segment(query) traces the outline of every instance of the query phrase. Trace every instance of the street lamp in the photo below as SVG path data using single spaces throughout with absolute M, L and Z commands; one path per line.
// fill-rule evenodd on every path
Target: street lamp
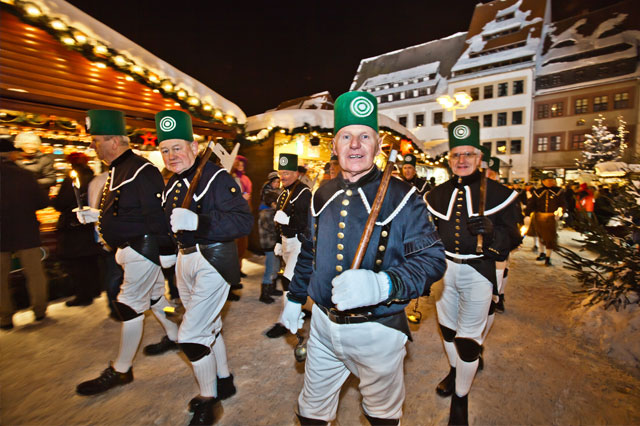
M 449 95 L 442 95 L 436 99 L 439 104 L 448 111 L 452 111 L 453 121 L 457 120 L 456 119 L 456 109 L 464 109 L 468 107 L 472 101 L 471 96 L 465 92 L 455 92 L 452 99 Z

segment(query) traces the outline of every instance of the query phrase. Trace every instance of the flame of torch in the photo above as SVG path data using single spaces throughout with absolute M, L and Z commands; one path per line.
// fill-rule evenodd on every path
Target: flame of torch
M 74 169 L 70 172 L 70 176 L 72 180 L 72 185 L 77 204 L 79 210 L 83 210 L 83 205 L 81 200 L 80 191 L 80 181 L 77 173 Z

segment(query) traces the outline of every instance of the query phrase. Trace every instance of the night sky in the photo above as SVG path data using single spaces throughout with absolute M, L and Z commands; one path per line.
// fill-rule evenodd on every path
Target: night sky
M 261 113 L 276 106 L 283 101 L 327 90 L 334 98 L 348 90 L 361 59 L 412 46 L 467 30 L 477 0 L 421 1 L 396 0 L 340 1 L 263 1 L 254 6 L 249 2 L 228 2 L 187 0 L 166 2 L 146 0 L 66 0 L 177 68 L 200 81 L 240 107 L 249 116 Z M 610 5 L 609 0 L 554 0 L 551 19 L 556 20 Z

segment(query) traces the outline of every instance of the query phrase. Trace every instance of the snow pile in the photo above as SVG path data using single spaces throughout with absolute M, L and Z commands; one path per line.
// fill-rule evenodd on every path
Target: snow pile
M 386 74 L 380 74 L 367 79 L 361 87 L 360 90 L 365 90 L 380 86 L 387 84 L 406 82 L 436 73 L 439 69 L 440 61 L 430 63 Z

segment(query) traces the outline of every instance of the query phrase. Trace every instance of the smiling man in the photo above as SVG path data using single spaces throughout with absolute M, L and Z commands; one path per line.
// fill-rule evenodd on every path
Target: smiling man
M 454 175 L 451 179 L 433 189 L 425 196 L 429 211 L 434 215 L 437 228 L 445 248 L 447 268 L 444 278 L 444 287 L 442 295 L 436 302 L 438 320 L 444 340 L 444 347 L 450 366 L 450 373 L 437 385 L 436 392 L 444 397 L 453 395 L 450 412 L 449 425 L 468 425 L 467 397 L 479 363 L 483 340 L 483 335 L 492 301 L 492 294 L 497 294 L 496 260 L 505 260 L 511 250 L 520 244 L 521 239 L 517 225 L 520 215 L 519 204 L 513 201 L 517 198 L 517 193 L 492 180 L 487 180 L 485 213 L 482 217 L 478 215 L 481 173 L 478 169 L 482 159 L 479 136 L 479 124 L 476 120 L 464 119 L 449 124 L 449 164 Z M 483 234 L 482 253 L 476 253 L 477 239 L 478 234 Z
M 221 332 L 222 325 L 221 312 L 232 284 L 237 284 L 241 278 L 235 239 L 249 234 L 254 220 L 239 187 L 226 170 L 210 162 L 205 164 L 189 208 L 181 208 L 182 204 L 198 168 L 198 143 L 194 141 L 191 118 L 187 113 L 177 110 L 167 110 L 156 114 L 156 126 L 161 153 L 166 166 L 174 174 L 167 183 L 163 198 L 167 221 L 171 224 L 173 239 L 179 249 L 179 254 L 160 257 L 164 268 L 176 265 L 177 284 L 185 312 L 177 336 L 180 347 L 191 363 L 201 392 L 189 404 L 189 410 L 194 412 L 191 425 L 211 425 L 214 421 L 214 405 L 220 400 L 232 396 L 236 391 L 228 365 L 225 345 Z
M 399 425 L 404 398 L 403 362 L 406 353 L 405 344 L 410 335 L 404 309 L 410 300 L 421 295 L 423 290 L 441 277 L 445 266 L 443 249 L 424 203 L 411 186 L 397 179 L 392 179 L 360 269 L 349 270 L 383 174 L 373 162 L 381 150 L 381 140 L 378 135 L 377 102 L 375 97 L 365 92 L 347 92 L 335 101 L 333 152 L 340 162 L 341 174 L 318 189 L 312 197 L 310 223 L 302 236 L 302 249 L 298 258 L 280 321 L 294 334 L 303 324 L 301 309 L 308 296 L 314 301 L 303 387 L 298 399 L 298 417 L 302 425 L 325 424 L 335 418 L 341 386 L 351 373 L 359 377 L 364 414 L 371 424 Z

